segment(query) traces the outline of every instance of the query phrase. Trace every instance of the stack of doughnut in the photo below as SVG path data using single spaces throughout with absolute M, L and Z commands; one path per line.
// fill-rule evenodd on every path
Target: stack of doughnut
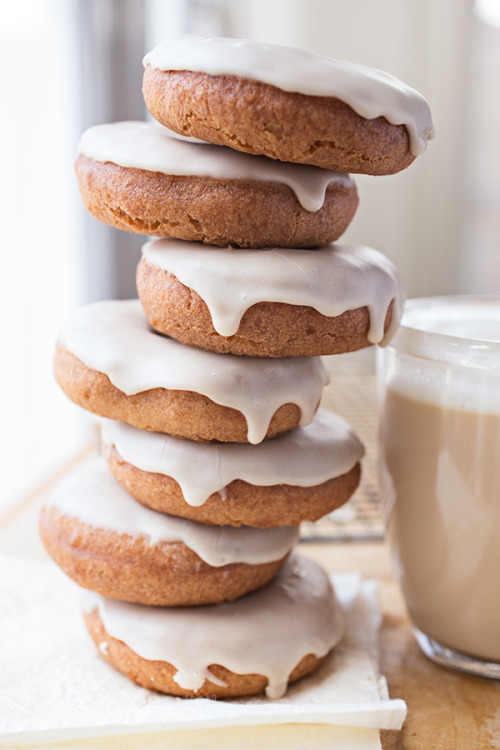
M 97 302 L 77 311 L 60 333 L 55 356 L 55 378 L 70 400 L 102 418 L 102 456 L 60 483 L 41 513 L 40 528 L 45 547 L 58 565 L 87 592 L 84 607 L 85 624 L 104 658 L 139 685 L 180 696 L 232 697 L 262 693 L 279 698 L 290 683 L 316 669 L 343 635 L 342 616 L 329 579 L 318 566 L 292 553 L 301 521 L 315 521 L 345 503 L 358 486 L 363 446 L 343 418 L 318 407 L 327 378 L 321 355 L 337 355 L 390 340 L 399 323 L 403 299 L 399 275 L 391 262 L 372 248 L 336 243 L 357 211 L 356 185 L 348 173 L 392 174 L 408 166 L 433 134 L 428 105 L 419 94 L 385 73 L 296 50 L 242 40 L 181 36 L 160 45 L 145 57 L 144 98 L 156 122 L 115 123 L 91 128 L 81 139 L 76 171 L 83 202 L 96 218 L 120 229 L 160 238 L 146 243 L 137 272 L 138 300 Z

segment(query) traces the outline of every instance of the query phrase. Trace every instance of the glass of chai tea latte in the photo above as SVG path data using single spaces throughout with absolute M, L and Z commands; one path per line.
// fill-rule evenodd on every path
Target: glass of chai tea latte
M 396 574 L 407 605 L 417 641 L 425 655 L 442 665 L 480 676 L 500 679 L 500 298 L 458 297 L 412 299 L 406 303 L 402 326 L 389 346 L 379 351 L 377 364 L 380 401 L 380 473 L 388 535 Z

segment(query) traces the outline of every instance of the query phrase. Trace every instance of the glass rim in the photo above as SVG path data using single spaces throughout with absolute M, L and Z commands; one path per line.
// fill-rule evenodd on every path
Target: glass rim
M 457 305 L 469 305 L 475 308 L 489 306 L 497 307 L 500 314 L 500 296 L 488 295 L 445 295 L 439 296 L 411 298 L 406 301 L 400 326 L 391 342 L 386 347 L 429 360 L 456 363 L 466 366 L 479 367 L 486 369 L 497 369 L 500 365 L 500 341 L 484 340 L 440 332 L 424 330 L 404 321 L 405 312 L 421 309 L 425 310 L 432 306 L 443 309 L 449 309 Z

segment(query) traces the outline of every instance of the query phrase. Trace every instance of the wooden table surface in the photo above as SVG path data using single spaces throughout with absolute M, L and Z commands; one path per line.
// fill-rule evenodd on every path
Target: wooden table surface
M 386 750 L 490 750 L 500 747 L 500 685 L 463 676 L 444 669 L 434 664 L 421 653 L 414 639 L 401 595 L 393 577 L 387 546 L 381 542 L 372 543 L 309 545 L 301 551 L 312 556 L 331 571 L 358 570 L 367 577 L 376 577 L 380 583 L 380 596 L 383 619 L 380 642 L 380 672 L 386 676 L 391 698 L 404 698 L 408 707 L 407 719 L 401 731 L 382 732 L 382 747 Z

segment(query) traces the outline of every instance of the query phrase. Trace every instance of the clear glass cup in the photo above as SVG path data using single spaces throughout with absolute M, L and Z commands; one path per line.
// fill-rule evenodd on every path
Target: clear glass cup
M 377 368 L 380 403 L 380 472 L 386 523 L 395 572 L 407 605 L 417 641 L 425 655 L 442 665 L 480 676 L 500 679 L 500 298 L 458 297 L 411 299 L 406 304 L 402 324 L 391 344 L 377 353 Z

